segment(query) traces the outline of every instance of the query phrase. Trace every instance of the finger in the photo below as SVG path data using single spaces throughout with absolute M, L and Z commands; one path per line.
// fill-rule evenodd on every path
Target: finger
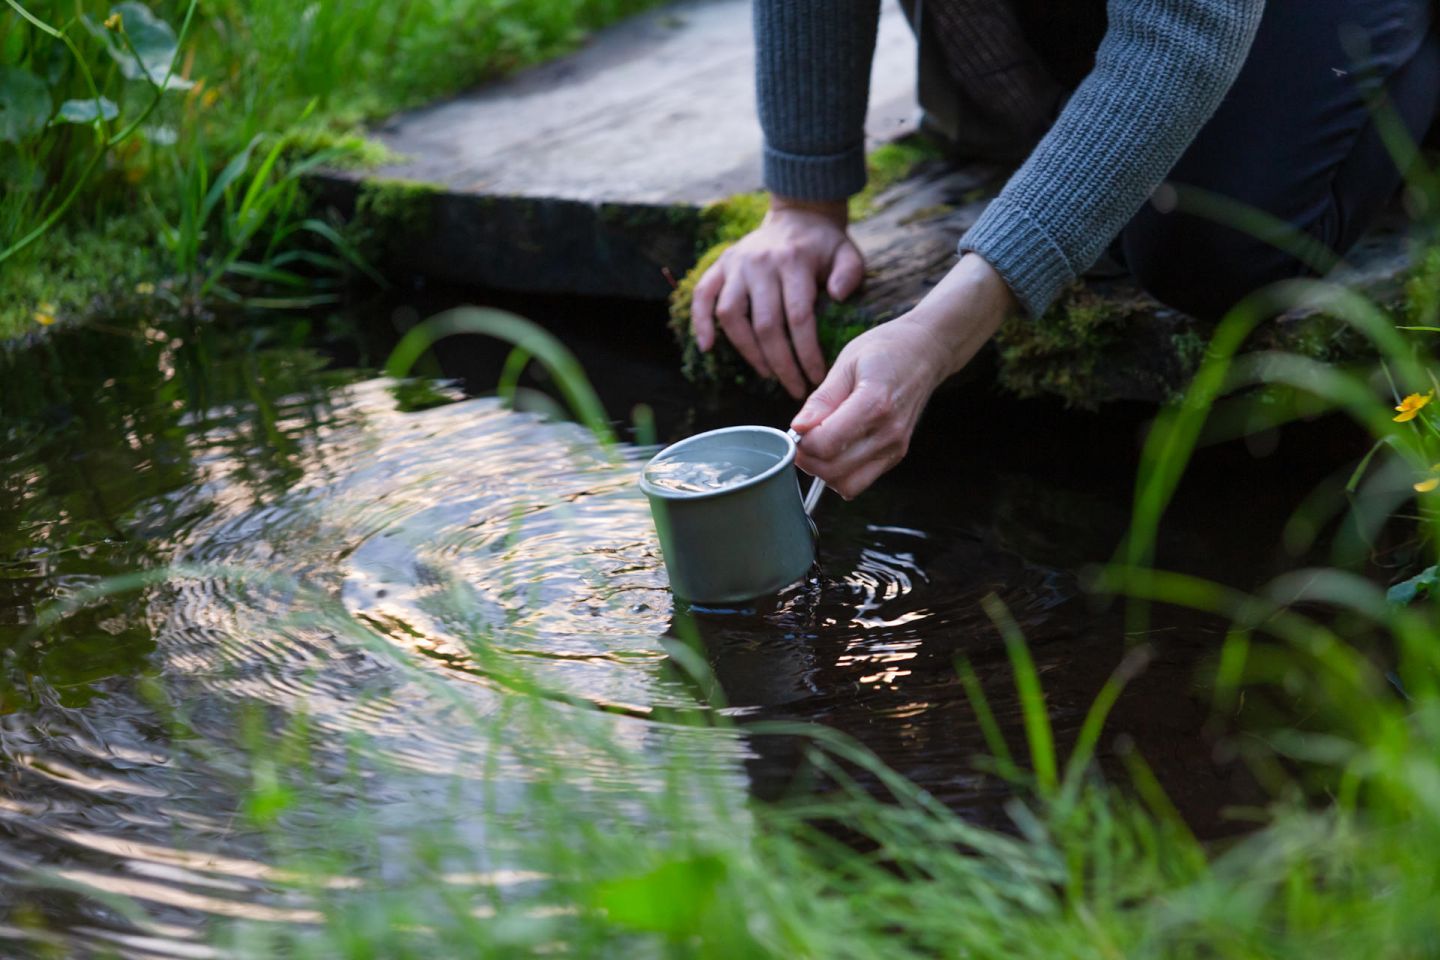
M 902 460 L 908 449 L 908 433 L 897 424 L 887 420 L 860 437 L 844 444 L 834 458 L 826 459 L 815 455 L 814 450 L 806 454 L 806 446 L 812 446 L 825 453 L 820 444 L 811 444 L 808 437 L 800 447 L 796 462 L 806 472 L 822 478 L 827 484 L 847 499 L 851 499 L 870 486 L 875 480 Z
M 715 317 L 716 299 L 723 285 L 725 277 L 723 259 L 712 265 L 702 276 L 693 290 L 691 308 L 692 328 L 697 344 L 702 351 L 708 351 L 713 347 L 715 339 Z
M 748 276 L 751 319 L 754 332 L 767 361 L 782 385 L 796 399 L 804 398 L 807 385 L 795 360 L 783 314 L 780 282 L 772 270 L 757 268 Z
M 820 384 L 825 375 L 825 364 L 818 340 L 818 334 L 815 318 L 816 284 L 813 274 L 803 267 L 790 267 L 781 272 L 782 295 L 791 342 L 805 374 L 811 383 Z
M 864 272 L 864 263 L 857 247 L 847 240 L 837 250 L 827 284 L 827 291 L 832 300 L 842 301 L 849 297 L 862 283 Z
M 809 445 L 802 440 L 797 452 L 796 465 L 810 475 L 821 477 L 828 485 L 837 488 L 847 478 L 865 464 L 881 453 L 881 441 L 873 435 L 851 437 L 837 448 L 832 448 L 830 456 L 822 456 L 805 448 Z
M 860 383 L 821 423 L 803 435 L 802 448 L 810 459 L 836 466 L 855 446 L 868 438 L 890 419 L 892 411 L 890 402 L 883 391 Z
M 730 273 L 726 278 L 718 298 L 716 312 L 720 326 L 732 344 L 752 368 L 763 378 L 773 378 L 773 374 L 756 340 L 750 324 L 749 311 L 749 293 L 740 272 L 736 271 Z
M 881 476 L 893 468 L 901 458 L 890 451 L 884 455 L 872 457 L 844 476 L 839 477 L 832 483 L 826 482 L 830 486 L 846 500 L 852 500 L 871 486 Z
M 855 388 L 853 364 L 840 362 L 833 368 L 820 385 L 811 395 L 791 422 L 791 428 L 804 436 L 827 419 L 849 396 Z

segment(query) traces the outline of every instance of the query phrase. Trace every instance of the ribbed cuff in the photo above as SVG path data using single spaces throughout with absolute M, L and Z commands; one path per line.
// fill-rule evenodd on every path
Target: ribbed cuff
M 806 156 L 786 153 L 766 145 L 763 156 L 763 174 L 765 186 L 771 193 L 789 198 L 810 201 L 826 201 L 843 200 L 863 189 L 867 180 L 863 144 L 839 154 L 816 156 Z
M 1076 275 L 1063 251 L 1040 225 L 1017 205 L 1002 196 L 991 202 L 978 220 L 961 239 L 958 246 L 961 253 L 974 251 L 985 259 L 1005 280 L 1026 312 L 1033 317 L 1039 317 Z

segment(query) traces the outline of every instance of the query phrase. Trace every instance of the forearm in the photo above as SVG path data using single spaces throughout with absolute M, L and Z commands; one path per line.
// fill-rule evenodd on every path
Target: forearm
M 765 140 L 765 184 L 774 194 L 799 201 L 835 201 L 857 192 L 864 186 L 864 123 L 879 10 L 879 0 L 754 0 L 753 12 L 757 54 L 756 63 L 757 108 Z
M 935 366 L 925 374 L 933 387 L 963 368 L 995 333 L 1005 318 L 1017 309 L 1017 301 L 1004 279 L 979 255 L 971 253 L 965 255 L 913 309 L 895 321 L 913 325 L 925 332 L 933 340 L 933 349 L 927 353 Z
M 1264 0 L 1109 0 L 1109 29 L 1098 53 L 1095 68 L 1074 94 L 1054 126 L 962 241 L 959 249 L 981 253 L 1005 278 L 1028 313 L 1042 313 L 1060 290 L 1090 266 L 1160 183 L 1220 103 L 1243 65 L 1264 7 Z

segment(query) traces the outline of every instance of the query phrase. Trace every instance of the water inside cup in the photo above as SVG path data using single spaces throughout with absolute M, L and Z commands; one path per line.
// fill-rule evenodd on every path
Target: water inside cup
M 649 465 L 644 473 L 647 481 L 657 488 L 686 493 L 703 493 L 719 491 L 735 486 L 763 472 L 763 467 L 757 470 L 755 463 L 739 463 L 726 459 L 692 460 L 676 458 L 657 461 Z

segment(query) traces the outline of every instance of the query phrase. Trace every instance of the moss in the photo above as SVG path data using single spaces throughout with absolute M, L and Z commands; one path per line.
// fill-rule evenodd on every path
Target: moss
M 723 338 L 712 351 L 703 354 L 695 345 L 691 329 L 690 307 L 696 282 L 726 249 L 759 226 L 768 208 L 768 195 L 763 192 L 737 194 L 707 206 L 701 213 L 696 265 L 679 280 L 670 298 L 670 327 L 682 351 L 682 369 L 686 377 L 699 384 L 732 385 L 767 392 L 777 389 L 774 384 L 757 381 L 749 367 Z M 862 220 L 878 211 L 877 198 L 883 191 L 909 176 L 919 165 L 940 156 L 938 149 L 922 138 L 914 137 L 879 147 L 867 157 L 868 182 L 865 190 L 850 200 L 851 221 Z M 849 341 L 885 318 L 873 316 L 858 306 L 821 301 L 817 313 L 818 335 L 828 360 L 832 360 Z
M 9 338 L 36 330 L 35 312 L 45 303 L 60 323 L 73 322 L 106 312 L 105 305 L 117 298 L 133 296 L 135 285 L 158 275 L 161 270 L 153 231 L 139 214 L 106 217 L 96 224 L 64 223 L 54 228 L 16 260 L 0 265 L 0 285 L 6 292 L 0 300 L 0 337 Z
M 1440 325 L 1440 243 L 1426 247 L 1421 251 L 1405 282 L 1405 302 L 1404 317 L 1409 325 L 1435 326 Z
M 303 159 L 322 153 L 329 154 L 325 165 L 331 169 L 354 170 L 367 169 L 400 162 L 404 158 L 379 142 L 369 138 L 358 128 L 340 133 L 326 126 L 309 125 L 287 132 L 284 136 L 284 150 L 287 157 Z
M 1364 337 L 1351 336 L 1351 326 L 1344 321 L 1322 314 L 1316 314 L 1294 319 L 1281 319 L 1266 328 L 1262 328 L 1247 346 L 1251 349 L 1276 349 L 1323 361 L 1354 359 L 1374 352 L 1366 349 Z
M 380 260 L 386 247 L 401 244 L 428 231 L 432 223 L 435 197 L 444 189 L 439 185 L 426 182 L 383 178 L 365 179 L 360 186 L 350 227 L 354 241 L 363 255 L 373 262 Z
M 923 163 L 941 158 L 941 150 L 929 140 L 919 136 L 912 136 L 880 146 L 866 157 L 867 183 L 863 190 L 849 200 L 850 220 L 857 221 L 866 219 L 879 211 L 878 198 L 883 192 L 911 175 Z
M 999 379 L 1002 386 L 1025 399 L 1047 394 L 1060 397 L 1069 406 L 1093 409 L 1102 397 L 1098 375 L 1101 359 L 1121 345 L 1138 311 L 1154 309 L 1153 301 L 1145 299 L 1111 299 L 1081 284 L 1074 284 L 1041 318 L 1011 317 L 995 337 L 999 360 Z
M 1191 325 L 1183 328 L 1172 335 L 1171 344 L 1184 369 L 1192 373 L 1198 368 L 1205 355 L 1210 340 L 1195 326 Z
M 729 246 L 759 226 L 768 209 L 768 195 L 762 191 L 735 195 L 707 206 L 701 213 L 701 229 L 698 236 L 698 252 L 703 256 L 717 246 Z

